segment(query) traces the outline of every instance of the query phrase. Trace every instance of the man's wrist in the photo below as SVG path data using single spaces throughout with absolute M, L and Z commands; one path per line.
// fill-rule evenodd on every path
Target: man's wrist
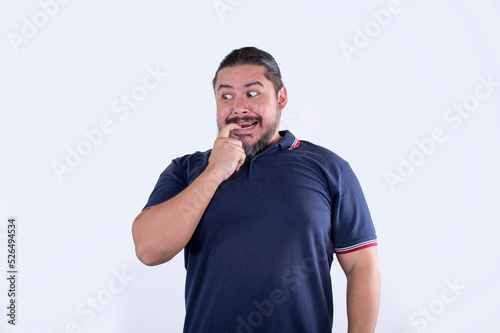
M 215 189 L 223 182 L 223 178 L 222 180 L 220 176 L 219 177 L 215 171 L 208 167 L 200 174 L 199 178 L 201 182 L 215 187 Z

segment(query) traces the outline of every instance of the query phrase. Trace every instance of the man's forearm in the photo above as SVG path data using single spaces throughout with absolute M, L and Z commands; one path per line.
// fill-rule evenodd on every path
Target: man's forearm
M 356 267 L 347 277 L 347 303 L 348 325 L 348 333 L 373 333 L 375 329 L 378 314 L 380 298 L 381 280 L 379 271 L 376 266 L 367 266 L 365 267 Z
M 137 256 L 145 265 L 157 265 L 168 261 L 183 249 L 190 239 L 196 228 L 205 210 L 212 198 L 220 182 L 205 171 L 184 190 L 173 198 L 140 213 L 134 221 L 132 226 L 132 230 Z

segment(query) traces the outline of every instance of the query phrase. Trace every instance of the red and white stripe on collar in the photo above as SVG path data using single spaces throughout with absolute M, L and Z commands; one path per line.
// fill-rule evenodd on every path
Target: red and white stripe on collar
M 292 145 L 289 149 L 290 150 L 297 148 L 300 144 L 300 140 L 299 140 L 295 138 L 295 140 Z

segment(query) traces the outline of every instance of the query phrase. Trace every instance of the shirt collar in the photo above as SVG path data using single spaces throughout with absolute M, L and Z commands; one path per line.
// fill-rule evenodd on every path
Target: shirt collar
M 279 147 L 283 150 L 291 150 L 297 147 L 300 143 L 300 142 L 289 130 L 285 130 L 283 131 L 279 131 L 280 136 L 282 137 L 280 141 L 277 143 Z

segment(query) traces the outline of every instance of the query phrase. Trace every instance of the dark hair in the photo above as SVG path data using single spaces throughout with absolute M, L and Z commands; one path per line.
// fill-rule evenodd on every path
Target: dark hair
M 274 58 L 268 53 L 255 47 L 245 47 L 234 50 L 223 59 L 218 68 L 212 81 L 213 87 L 215 91 L 215 82 L 219 71 L 224 68 L 242 65 L 258 65 L 266 68 L 265 77 L 273 83 L 276 93 L 277 94 L 284 85 L 282 79 L 280 70 L 278 65 Z

